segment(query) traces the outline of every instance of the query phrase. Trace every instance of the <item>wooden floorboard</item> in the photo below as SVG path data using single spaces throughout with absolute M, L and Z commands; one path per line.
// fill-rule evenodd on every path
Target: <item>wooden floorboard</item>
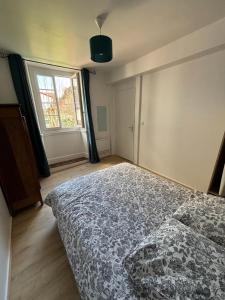
M 13 220 L 12 235 L 12 261 L 10 291 L 10 300 L 76 300 L 80 299 L 73 275 L 67 259 L 66 254 L 57 229 L 56 221 L 49 206 L 44 205 L 43 207 L 33 207 L 26 210 L 17 215 Z M 41 181 L 43 199 L 49 191 L 59 184 L 73 177 L 81 176 L 100 169 L 106 168 L 110 166 L 125 161 L 117 156 L 111 156 L 104 159 L 99 164 L 92 164 L 88 163 L 81 165 L 55 173 L 48 178 Z

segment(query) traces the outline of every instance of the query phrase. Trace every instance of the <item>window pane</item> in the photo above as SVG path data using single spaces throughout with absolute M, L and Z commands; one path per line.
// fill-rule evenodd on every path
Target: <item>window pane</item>
M 56 75 L 55 79 L 56 89 L 58 99 L 58 103 L 60 115 L 61 123 L 62 128 L 71 128 L 76 126 L 77 124 L 76 116 L 75 111 L 74 97 L 72 87 L 72 83 L 70 78 L 64 77 L 57 77 Z
M 49 76 L 37 75 L 38 81 L 39 89 L 45 89 L 54 90 L 54 87 L 52 77 Z
M 55 115 L 44 115 L 45 120 L 46 128 L 56 128 L 60 127 L 58 115 L 57 116 Z
M 56 100 L 56 96 L 55 94 L 53 81 L 52 77 L 49 76 L 37 75 L 37 78 L 40 96 L 42 108 L 43 110 L 46 128 L 55 128 L 60 127 L 58 111 Z

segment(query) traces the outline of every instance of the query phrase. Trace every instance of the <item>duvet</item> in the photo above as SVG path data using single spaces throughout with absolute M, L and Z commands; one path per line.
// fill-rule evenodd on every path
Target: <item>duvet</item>
M 182 203 L 193 197 L 193 191 L 128 163 L 123 163 L 118 165 L 67 181 L 50 192 L 45 201 L 52 209 L 57 221 L 59 231 L 66 250 L 69 261 L 79 288 L 81 299 L 104 300 L 102 299 L 114 300 L 137 299 L 128 277 L 127 272 L 124 267 L 124 259 L 131 251 L 139 243 L 154 230 L 158 228 L 164 220 L 171 216 Z

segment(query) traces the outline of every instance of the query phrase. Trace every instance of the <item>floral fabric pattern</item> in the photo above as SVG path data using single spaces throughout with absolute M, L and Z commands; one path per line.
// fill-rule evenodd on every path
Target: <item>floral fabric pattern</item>
M 187 202 L 180 206 L 173 216 L 175 218 L 184 224 L 192 228 L 196 231 L 200 233 L 218 244 L 225 247 L 225 199 L 220 197 L 216 197 L 198 192 L 191 200 Z
M 175 219 L 169 219 L 162 226 L 137 246 L 131 254 L 126 257 L 124 264 L 136 289 L 137 296 L 147 299 L 185 299 L 202 300 L 206 299 L 217 300 L 221 300 L 225 299 L 225 249 L 203 236 L 195 232 L 190 228 L 181 223 Z
M 57 220 L 59 231 L 67 253 L 82 299 L 89 300 L 124 300 L 141 299 L 135 293 L 133 284 L 129 280 L 128 274 L 123 264 L 124 259 L 131 251 L 137 245 L 154 230 L 158 228 L 164 220 L 171 216 L 181 204 L 194 196 L 193 192 L 186 188 L 128 163 L 123 163 L 88 175 L 73 179 L 57 187 L 47 196 L 46 203 L 51 206 Z

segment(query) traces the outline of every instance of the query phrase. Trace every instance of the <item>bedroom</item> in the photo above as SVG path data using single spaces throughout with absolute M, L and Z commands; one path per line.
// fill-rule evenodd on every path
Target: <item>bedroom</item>
M 225 299 L 224 239 L 225 217 L 225 138 L 225 0 L 115 0 L 73 0 L 47 2 L 2 0 L 0 6 L 0 131 L 1 138 L 0 155 L 1 172 L 0 217 L 0 299 L 150 299 Z M 168 263 L 171 259 L 164 248 L 174 241 L 185 251 L 197 253 L 192 262 L 196 270 L 196 258 L 199 253 L 204 257 L 201 267 L 209 269 L 209 274 L 194 280 L 191 267 L 184 263 L 178 267 L 162 267 L 164 276 L 153 267 L 155 261 Z M 96 49 L 90 49 L 89 39 L 100 33 L 112 39 L 112 58 L 110 44 L 104 40 L 101 45 L 107 45 L 105 54 L 103 50 L 97 58 L 92 55 Z M 202 239 L 202 249 L 195 249 L 196 245 L 190 244 L 188 251 L 179 240 L 180 231 L 190 235 L 193 241 Z M 147 259 L 140 261 L 143 251 L 152 243 L 161 249 L 158 253 L 147 251 Z M 218 271 L 215 281 L 211 276 L 211 265 Z M 210 247 L 215 255 L 210 255 L 205 249 Z M 180 257 L 175 249 L 171 249 L 174 257 Z M 165 280 L 166 276 L 171 276 L 173 280 Z M 168 230 L 172 240 L 168 242 Z M 192 287 L 189 292 L 183 286 Z

